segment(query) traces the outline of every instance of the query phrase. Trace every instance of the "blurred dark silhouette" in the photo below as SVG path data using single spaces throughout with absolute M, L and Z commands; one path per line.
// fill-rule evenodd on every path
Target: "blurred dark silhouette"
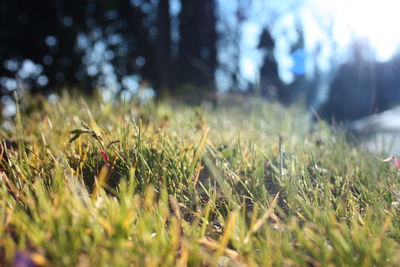
M 308 105 L 311 105 L 318 87 L 316 82 L 318 77 L 310 80 L 306 76 L 302 65 L 301 70 L 293 69 L 294 79 L 290 83 L 286 84 L 280 79 L 278 68 L 278 61 L 274 53 L 275 45 L 275 41 L 270 32 L 270 28 L 264 28 L 260 38 L 258 48 L 263 49 L 265 53 L 264 60 L 260 70 L 260 92 L 263 97 L 270 100 L 275 100 L 285 104 L 290 104 L 294 103 L 300 99 L 304 101 L 305 100 Z M 290 54 L 294 57 L 304 57 L 304 43 L 303 32 L 297 29 L 299 37 L 297 41 L 291 45 Z M 297 64 L 301 64 L 304 62 L 297 62 Z
M 272 100 L 277 100 L 281 98 L 283 89 L 285 86 L 279 78 L 278 67 L 278 63 L 274 55 L 275 41 L 270 33 L 270 29 L 266 28 L 262 32 L 259 43 L 258 48 L 264 49 L 265 53 L 264 61 L 261 67 L 260 84 L 260 92 L 262 96 Z
M 367 41 L 361 39 L 353 41 L 352 52 L 353 58 L 346 63 L 340 66 L 331 84 L 330 93 L 326 103 L 323 104 L 320 110 L 321 116 L 329 120 L 342 121 L 354 120 L 392 108 L 400 104 L 400 77 L 398 74 L 400 71 L 400 56 L 396 56 L 386 62 L 376 62 L 371 56 L 371 48 Z
M 353 58 L 339 68 L 331 84 L 330 94 L 327 102 L 322 109 L 322 116 L 328 118 L 330 117 L 338 121 L 356 119 L 373 113 L 378 108 L 375 102 L 376 96 L 376 75 L 374 67 L 374 63 L 371 58 L 368 58 L 370 48 L 366 42 L 360 41 L 355 41 L 352 48 L 353 52 Z

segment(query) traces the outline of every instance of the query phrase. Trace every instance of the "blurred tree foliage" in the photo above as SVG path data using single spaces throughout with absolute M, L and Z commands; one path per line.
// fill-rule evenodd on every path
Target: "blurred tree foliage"
M 214 75 L 217 64 L 216 53 L 217 37 L 216 24 L 216 0 L 179 0 L 173 1 L 180 6 L 177 14 L 171 14 L 171 0 L 101 0 L 97 1 L 91 0 L 45 0 L 41 1 L 21 0 L 3 0 L 0 4 L 0 77 L 3 77 L 1 94 L 6 95 L 21 85 L 10 82 L 12 77 L 23 81 L 32 93 L 44 93 L 57 91 L 63 88 L 81 88 L 86 93 L 92 93 L 96 87 L 112 88 L 117 93 L 129 87 L 128 75 L 133 74 L 150 84 L 157 94 L 190 84 L 198 88 L 214 88 Z M 171 24 L 179 20 L 179 26 L 171 35 Z M 10 80 L 3 79 L 10 76 Z

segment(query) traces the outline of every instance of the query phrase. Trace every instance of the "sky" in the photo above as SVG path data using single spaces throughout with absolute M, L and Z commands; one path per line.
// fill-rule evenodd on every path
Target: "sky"
M 249 81 L 255 81 L 258 76 L 258 70 L 262 63 L 262 52 L 257 50 L 258 41 L 263 27 L 272 24 L 272 34 L 276 39 L 275 55 L 279 63 L 279 72 L 282 79 L 288 83 L 292 82 L 295 74 L 302 72 L 302 66 L 307 75 L 312 76 L 317 69 L 323 72 L 330 72 L 333 62 L 340 63 L 349 59 L 349 44 L 356 38 L 360 38 L 368 42 L 372 49 L 372 58 L 380 62 L 388 61 L 398 52 L 400 41 L 400 34 L 395 34 L 399 31 L 400 21 L 399 11 L 400 7 L 400 1 L 394 0 L 280 0 L 252 0 L 246 11 L 248 19 L 243 23 L 241 44 L 242 50 L 240 63 L 242 76 Z M 227 20 L 231 19 L 233 24 L 236 1 L 226 0 L 219 0 L 220 11 Z M 304 50 L 291 55 L 290 46 L 300 37 L 295 29 L 296 25 L 301 25 L 304 31 Z

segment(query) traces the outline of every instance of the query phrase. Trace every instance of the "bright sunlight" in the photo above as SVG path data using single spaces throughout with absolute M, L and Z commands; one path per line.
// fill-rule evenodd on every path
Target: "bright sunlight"
M 335 20 L 350 31 L 356 37 L 366 38 L 370 43 L 376 54 L 376 59 L 380 61 L 387 61 L 393 56 L 398 49 L 400 44 L 400 35 L 394 33 L 399 32 L 400 18 L 398 12 L 400 9 L 400 1 L 392 0 L 355 0 L 349 1 L 343 0 L 331 1 L 331 5 Z

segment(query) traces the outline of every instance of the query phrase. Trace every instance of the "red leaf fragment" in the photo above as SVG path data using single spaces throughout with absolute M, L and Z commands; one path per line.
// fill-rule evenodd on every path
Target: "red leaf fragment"
M 102 156 L 105 162 L 109 163 L 109 157 L 106 153 L 105 151 L 101 150 L 100 153 Z

